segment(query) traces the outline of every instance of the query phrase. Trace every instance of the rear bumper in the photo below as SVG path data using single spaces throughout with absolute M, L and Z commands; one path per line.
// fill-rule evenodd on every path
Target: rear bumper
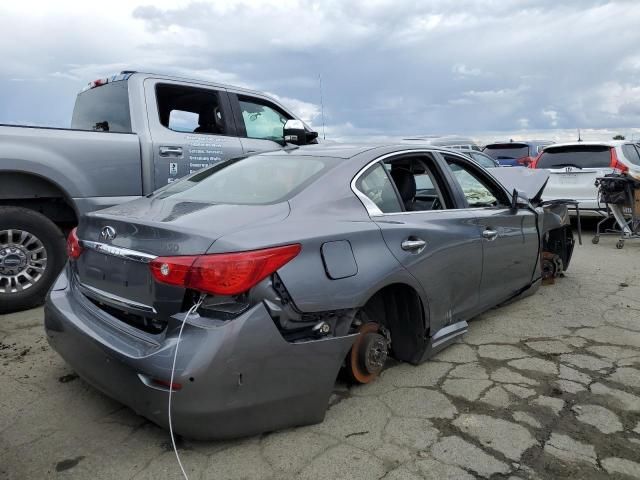
M 281 336 L 263 304 L 258 304 L 241 316 L 231 321 L 207 324 L 206 319 L 200 318 L 196 325 L 186 322 L 177 358 L 174 382 L 182 384 L 181 390 L 174 391 L 172 403 L 172 420 L 175 432 L 186 437 L 204 439 L 221 439 L 243 436 L 293 426 L 321 422 L 340 366 L 355 336 L 332 338 L 289 344 Z M 167 427 L 168 391 L 148 383 L 151 378 L 169 380 L 178 331 L 177 327 L 158 342 L 131 335 L 130 331 L 118 328 L 116 319 L 105 319 L 104 313 L 84 303 L 80 294 L 63 273 L 50 293 L 45 308 L 45 327 L 49 343 L 85 381 L 162 427 Z

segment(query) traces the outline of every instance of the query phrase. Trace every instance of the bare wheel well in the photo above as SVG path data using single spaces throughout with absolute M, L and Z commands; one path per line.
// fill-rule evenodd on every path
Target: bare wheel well
M 426 327 L 424 309 L 420 297 L 413 287 L 404 284 L 392 284 L 380 290 L 369 299 L 362 309 L 369 319 L 379 323 L 389 329 L 392 343 L 391 347 L 393 356 L 399 360 L 414 363 L 419 363 L 425 345 Z
M 73 204 L 67 195 L 60 187 L 46 179 L 36 175 L 19 172 L 3 172 L 0 176 L 0 205 L 20 207 L 36 211 L 45 216 L 60 227 L 67 228 L 76 225 L 78 220 Z

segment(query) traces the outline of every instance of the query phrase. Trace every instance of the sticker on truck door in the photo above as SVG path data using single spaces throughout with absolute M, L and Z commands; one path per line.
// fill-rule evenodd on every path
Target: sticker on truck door
M 173 176 L 177 175 L 178 173 L 178 164 L 176 163 L 169 163 L 169 174 Z

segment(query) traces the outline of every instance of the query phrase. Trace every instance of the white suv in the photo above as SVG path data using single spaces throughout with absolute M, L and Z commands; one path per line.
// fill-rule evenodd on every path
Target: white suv
M 554 144 L 545 148 L 531 164 L 529 168 L 547 169 L 551 175 L 543 194 L 544 200 L 559 199 L 573 199 L 578 201 L 582 213 L 589 216 L 604 216 L 607 207 L 599 202 L 597 189 L 594 184 L 596 178 L 612 173 L 621 173 L 625 172 L 640 178 L 640 145 L 624 141 L 604 141 L 602 142 L 577 142 L 558 144 Z

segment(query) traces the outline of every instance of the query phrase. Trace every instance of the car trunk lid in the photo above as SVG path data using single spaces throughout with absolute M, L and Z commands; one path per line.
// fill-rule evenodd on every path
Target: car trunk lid
M 95 303 L 112 314 L 119 312 L 144 317 L 140 322 L 151 324 L 155 320 L 167 317 L 181 311 L 186 289 L 169 285 L 164 285 L 154 281 L 149 264 L 152 259 L 159 256 L 201 255 L 205 253 L 215 240 L 226 234 L 239 231 L 249 226 L 283 220 L 289 213 L 289 206 L 287 202 L 269 205 L 241 205 L 213 204 L 177 201 L 167 198 L 161 199 L 145 198 L 130 203 L 93 213 L 85 218 L 78 230 L 78 235 L 84 251 L 74 263 L 79 289 Z
M 550 179 L 544 195 L 544 199 L 568 198 L 580 201 L 597 202 L 597 189 L 595 185 L 595 179 L 613 172 L 611 147 L 604 145 L 572 145 L 570 146 L 547 147 L 537 160 L 535 168 L 548 170 L 550 174 Z

